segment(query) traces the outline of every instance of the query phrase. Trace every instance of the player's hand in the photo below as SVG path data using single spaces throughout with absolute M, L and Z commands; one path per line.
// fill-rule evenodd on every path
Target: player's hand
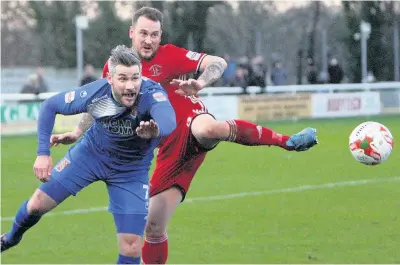
M 190 96 L 197 95 L 198 91 L 199 91 L 204 88 L 205 85 L 204 81 L 200 80 L 192 79 L 185 80 L 173 79 L 170 83 L 170 84 L 178 87 L 178 89 L 174 91 L 176 93 L 183 96 Z
M 51 174 L 52 166 L 52 160 L 51 156 L 43 155 L 37 157 L 33 167 L 36 178 L 40 180 L 41 182 L 45 182 L 49 181 L 49 178 Z
M 138 136 L 144 139 L 146 139 L 155 138 L 159 136 L 159 129 L 158 124 L 153 121 L 155 120 L 152 120 L 148 121 L 141 121 L 139 125 L 136 129 L 136 132 Z
M 60 144 L 68 145 L 73 143 L 77 141 L 80 136 L 77 133 L 73 132 L 65 132 L 67 133 L 59 134 L 55 134 L 51 135 L 50 142 L 50 147 L 54 147 L 59 145 Z

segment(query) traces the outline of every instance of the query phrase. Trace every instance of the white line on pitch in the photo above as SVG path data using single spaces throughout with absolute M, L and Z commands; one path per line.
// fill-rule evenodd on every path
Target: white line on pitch
M 284 193 L 290 193 L 306 191 L 310 190 L 323 189 L 329 189 L 339 187 L 352 186 L 356 186 L 368 184 L 380 183 L 400 181 L 400 177 L 392 177 L 390 178 L 380 178 L 359 180 L 327 183 L 316 185 L 304 185 L 296 187 L 282 189 L 261 191 L 249 192 L 245 192 L 232 194 L 213 196 L 204 197 L 190 198 L 185 199 L 184 203 L 191 203 L 199 201 L 209 201 L 224 200 L 245 197 L 257 196 L 277 194 Z M 80 209 L 57 212 L 51 212 L 46 214 L 46 216 L 67 215 L 82 214 L 94 212 L 98 212 L 107 211 L 108 207 L 96 207 L 94 208 Z M 15 217 L 5 217 L 0 219 L 3 221 L 12 221 Z

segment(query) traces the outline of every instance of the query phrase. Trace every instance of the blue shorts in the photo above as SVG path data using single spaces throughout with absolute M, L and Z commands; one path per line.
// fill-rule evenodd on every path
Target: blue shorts
M 111 166 L 102 162 L 92 149 L 79 142 L 69 150 L 65 157 L 60 160 L 52 170 L 50 181 L 42 184 L 39 188 L 51 197 L 59 204 L 71 195 L 75 195 L 81 190 L 90 184 L 96 181 L 102 181 L 106 184 L 109 196 L 109 211 L 113 213 L 118 233 L 134 233 L 142 236 L 143 234 L 148 212 L 149 185 L 148 172 L 120 171 L 113 170 Z

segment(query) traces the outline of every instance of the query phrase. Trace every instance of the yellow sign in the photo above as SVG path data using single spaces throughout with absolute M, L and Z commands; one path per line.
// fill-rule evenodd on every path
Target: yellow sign
M 255 121 L 262 121 L 297 118 L 307 118 L 311 117 L 311 98 L 310 94 L 273 94 L 271 95 L 265 95 L 243 96 L 239 96 L 238 107 L 239 119 Z
M 74 129 L 75 129 L 79 122 L 82 117 L 83 113 L 80 114 L 67 116 L 61 115 L 57 115 L 54 127 L 54 132 L 57 133 L 62 133 L 66 132 L 71 131 Z

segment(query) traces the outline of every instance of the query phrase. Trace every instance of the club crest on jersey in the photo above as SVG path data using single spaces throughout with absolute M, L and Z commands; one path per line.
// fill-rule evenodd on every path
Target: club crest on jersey
M 160 76 L 161 74 L 161 72 L 162 66 L 158 65 L 159 64 L 155 64 L 153 65 L 148 69 L 152 72 L 152 76 Z
M 65 103 L 67 103 L 67 104 L 72 102 L 73 100 L 74 102 L 75 96 L 75 91 L 72 91 L 65 94 Z
M 55 170 L 59 172 L 60 172 L 71 163 L 67 158 L 63 158 L 55 167 Z
M 85 98 L 87 96 L 87 92 L 84 90 L 80 92 L 80 96 L 81 98 Z
M 153 94 L 153 97 L 156 101 L 161 102 L 166 101 L 167 99 L 166 95 L 165 95 L 161 92 L 157 92 Z

